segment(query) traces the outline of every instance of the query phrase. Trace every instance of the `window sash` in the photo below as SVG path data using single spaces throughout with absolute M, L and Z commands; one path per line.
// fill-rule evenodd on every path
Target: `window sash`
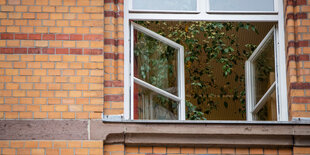
M 278 69 L 276 65 L 277 63 L 277 55 L 276 57 L 278 43 L 277 42 L 276 27 L 274 26 L 267 34 L 252 54 L 246 62 L 245 66 L 246 70 L 246 106 L 247 120 L 249 121 L 253 121 L 255 117 L 254 117 L 257 112 L 264 106 L 266 102 L 265 101 L 271 94 L 275 89 L 276 92 L 276 98 L 277 116 L 277 120 L 279 120 L 279 102 L 278 89 L 276 89 L 278 84 L 277 75 Z M 255 92 L 254 73 L 254 65 L 253 63 L 263 51 L 263 49 L 269 40 L 272 35 L 273 35 L 274 39 L 274 45 L 275 63 L 274 61 L 276 75 L 275 76 L 275 81 L 269 88 L 258 102 L 255 101 L 256 96 Z
M 131 113 L 130 115 L 131 119 L 134 119 L 134 83 L 149 89 L 157 93 L 175 101 L 179 102 L 179 107 L 178 111 L 179 116 L 179 120 L 185 120 L 185 83 L 184 62 L 184 48 L 182 45 L 178 44 L 173 41 L 158 34 L 140 25 L 133 22 L 131 22 L 131 29 L 130 33 L 131 37 L 131 42 L 130 63 L 131 61 L 130 68 L 131 66 L 130 73 L 131 85 L 130 89 L 131 99 L 131 104 L 130 109 L 131 107 Z M 178 79 L 178 97 L 166 91 L 156 87 L 135 77 L 134 76 L 134 30 L 138 30 L 138 31 L 147 35 L 161 42 L 178 50 L 178 71 L 177 73 L 179 78 Z

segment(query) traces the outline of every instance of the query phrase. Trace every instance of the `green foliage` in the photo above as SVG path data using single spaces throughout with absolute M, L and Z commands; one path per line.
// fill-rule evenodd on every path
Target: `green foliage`
M 245 113 L 245 91 L 244 85 L 245 77 L 244 73 L 239 73 L 235 71 L 241 64 L 244 68 L 244 62 L 252 53 L 257 46 L 250 44 L 245 45 L 247 50 L 240 51 L 240 47 L 236 33 L 242 29 L 257 32 L 256 27 L 248 23 L 235 23 L 229 22 L 225 23 L 211 22 L 204 22 L 200 21 L 194 22 L 156 22 L 144 21 L 138 23 L 148 27 L 156 25 L 156 32 L 184 46 L 185 48 L 185 63 L 186 85 L 186 89 L 191 91 L 186 92 L 187 119 L 205 119 L 205 115 L 218 107 L 219 101 L 214 99 L 218 96 L 223 99 L 222 104 L 227 108 L 229 105 L 226 100 L 233 101 L 238 101 L 242 103 L 243 107 L 238 111 L 241 113 Z M 145 49 L 146 46 L 150 51 L 144 52 L 135 49 L 135 54 L 140 55 L 142 54 L 145 59 L 143 64 L 148 64 L 140 67 L 142 77 L 146 78 L 150 68 L 146 65 L 152 64 L 159 69 L 161 64 L 171 64 L 174 55 L 168 51 L 175 51 L 164 49 L 169 52 L 164 55 L 162 54 L 158 60 L 146 60 L 150 55 L 151 50 L 157 51 L 158 50 L 155 42 L 150 41 L 138 46 Z M 156 77 L 153 81 L 164 82 L 168 77 L 163 77 L 159 71 L 151 77 Z M 171 65 L 164 65 L 163 67 L 169 68 L 169 73 L 174 69 Z M 222 84 L 225 79 L 234 79 L 233 83 L 229 82 Z M 222 73 L 221 79 L 219 79 L 218 72 Z M 233 86 L 237 84 L 242 85 L 237 88 Z M 158 85 L 156 82 L 151 82 L 151 84 Z M 145 61 L 156 61 L 150 63 Z M 167 70 L 162 68 L 158 70 Z M 161 59 L 165 59 L 163 63 Z

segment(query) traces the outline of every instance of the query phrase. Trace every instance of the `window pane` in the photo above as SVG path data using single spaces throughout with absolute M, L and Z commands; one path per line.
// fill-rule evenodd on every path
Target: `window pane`
M 135 31 L 135 35 L 134 40 L 135 38 L 134 51 L 134 76 L 152 85 L 178 96 L 178 75 L 177 77 L 178 52 L 177 50 L 147 35 L 138 31 Z
M 197 8 L 196 0 L 131 0 L 133 1 L 133 5 L 132 5 L 134 10 L 156 10 L 160 11 L 161 10 L 180 11 L 195 11 L 197 10 L 196 6 Z
M 210 11 L 274 11 L 274 1 L 272 0 L 210 0 Z
M 148 89 L 142 87 L 135 83 L 134 88 L 134 119 L 155 120 L 177 120 L 178 118 L 178 103 L 170 99 L 156 93 Z
M 265 104 L 259 112 L 258 112 L 256 116 L 257 120 L 260 120 L 265 121 L 263 120 L 270 121 L 276 121 L 277 119 L 276 101 L 276 93 L 274 90 L 273 93 L 271 95 L 267 100 Z
M 272 34 L 265 45 L 261 50 L 262 50 L 258 57 L 257 57 L 253 63 L 254 64 L 254 68 L 255 74 L 254 73 L 255 79 L 255 90 L 256 102 L 254 103 L 257 103 L 267 91 L 274 82 L 275 80 L 275 67 L 274 48 L 274 37 Z

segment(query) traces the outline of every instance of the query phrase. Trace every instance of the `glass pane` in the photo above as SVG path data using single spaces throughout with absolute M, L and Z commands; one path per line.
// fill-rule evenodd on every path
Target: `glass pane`
M 274 1 L 272 0 L 210 0 L 210 11 L 274 11 Z
M 134 53 L 134 76 L 152 85 L 178 96 L 178 75 L 177 77 L 178 52 L 177 50 L 145 34 L 135 30 Z
M 197 8 L 196 0 L 133 0 L 133 5 L 132 5 L 134 10 L 151 10 L 158 11 L 162 10 L 173 11 L 195 11 L 197 10 L 196 6 Z
M 255 75 L 254 73 L 255 79 L 255 92 L 256 100 L 255 104 L 258 102 L 267 91 L 274 82 L 275 80 L 275 67 L 274 48 L 274 37 L 275 36 L 271 35 L 266 43 L 264 47 L 262 47 L 261 52 L 258 57 L 257 57 L 253 63 L 254 65 L 254 69 Z
M 257 120 L 266 121 L 276 121 L 277 119 L 276 101 L 276 93 L 274 90 L 273 93 L 269 97 L 266 102 L 264 106 L 262 108 L 257 114 L 256 116 Z
M 153 120 L 177 120 L 178 118 L 178 103 L 170 99 L 156 93 L 137 84 L 134 84 L 134 119 Z

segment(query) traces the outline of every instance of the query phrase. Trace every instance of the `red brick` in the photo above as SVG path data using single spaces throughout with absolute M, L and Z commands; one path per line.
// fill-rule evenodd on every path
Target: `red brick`
M 28 35 L 26 34 L 15 34 L 15 39 L 17 39 L 26 40 L 28 37 Z
M 28 50 L 28 54 L 40 54 L 41 52 L 41 48 L 29 48 Z
M 14 35 L 12 34 L 1 34 L 1 38 L 2 40 L 7 39 L 14 39 Z
M 83 40 L 83 36 L 78 34 L 71 34 L 70 36 L 70 40 Z
M 85 35 L 84 38 L 84 40 L 103 40 L 104 38 L 104 36 L 102 35 Z
M 42 54 L 55 54 L 55 49 L 53 48 L 42 48 Z
M 15 48 L 14 51 L 15 54 L 27 54 L 27 48 Z
M 69 35 L 67 34 L 57 34 L 56 36 L 56 40 L 69 40 Z
M 0 51 L 1 54 L 13 54 L 14 50 L 13 48 L 1 48 Z
M 56 49 L 56 54 L 69 54 L 69 53 L 68 49 Z
M 70 49 L 70 54 L 82 54 L 82 49 Z
M 29 34 L 29 39 L 32 40 L 41 40 L 41 34 Z
M 103 54 L 103 50 L 101 49 L 84 49 L 84 55 L 102 55 Z
M 55 40 L 55 34 L 43 34 L 43 40 Z

